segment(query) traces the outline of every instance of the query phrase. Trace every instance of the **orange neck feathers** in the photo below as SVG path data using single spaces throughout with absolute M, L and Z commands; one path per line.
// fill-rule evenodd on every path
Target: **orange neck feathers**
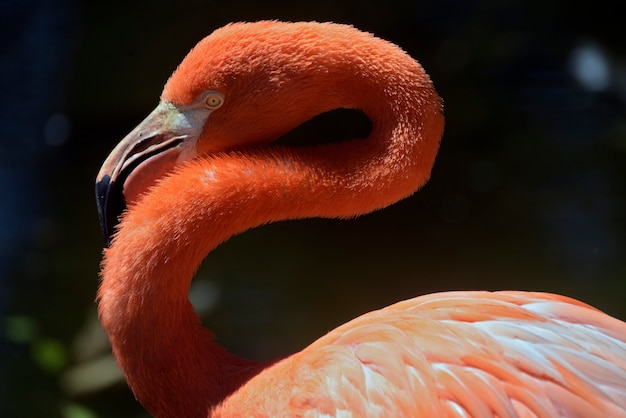
M 111 247 L 105 251 L 98 301 L 101 320 L 109 335 L 116 356 L 138 400 L 155 416 L 201 416 L 265 366 L 231 356 L 214 342 L 212 334 L 202 327 L 187 298 L 191 278 L 207 253 L 231 236 L 267 222 L 306 217 L 348 217 L 375 210 L 410 195 L 428 180 L 443 128 L 442 103 L 420 65 L 394 45 L 347 26 L 331 24 L 262 22 L 253 24 L 234 24 L 218 30 L 197 44 L 166 84 L 161 100 L 183 106 L 208 89 L 223 92 L 225 104 L 210 116 L 197 142 L 198 157 L 182 165 L 158 183 L 124 214 Z M 373 129 L 369 138 L 339 144 L 288 149 L 266 144 L 317 114 L 340 107 L 360 108 L 372 119 Z

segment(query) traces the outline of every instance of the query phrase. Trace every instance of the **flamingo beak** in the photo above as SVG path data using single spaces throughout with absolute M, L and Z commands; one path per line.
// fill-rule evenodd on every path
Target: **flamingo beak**
M 168 173 L 178 164 L 195 156 L 197 140 L 208 117 L 207 112 L 197 108 L 183 108 L 167 102 L 161 102 L 148 117 L 133 130 L 117 145 L 104 162 L 96 179 L 96 196 L 100 222 L 106 248 L 110 245 L 120 215 L 128 205 L 133 203 L 159 179 Z

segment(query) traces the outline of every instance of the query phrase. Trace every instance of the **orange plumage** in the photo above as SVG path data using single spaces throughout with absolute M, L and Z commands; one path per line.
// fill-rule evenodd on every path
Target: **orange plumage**
M 558 295 L 517 292 L 451 292 L 418 297 L 366 314 L 337 328 L 298 353 L 276 362 L 258 363 L 234 356 L 215 343 L 210 332 L 202 327 L 187 298 L 190 281 L 205 255 L 232 235 L 268 222 L 305 217 L 348 217 L 379 209 L 410 195 L 428 180 L 443 129 L 442 104 L 423 68 L 397 46 L 342 24 L 261 22 L 228 25 L 201 41 L 186 57 L 165 86 L 159 107 L 118 145 L 100 170 L 97 187 L 100 214 L 107 242 L 122 206 L 116 199 L 122 196 L 129 205 L 105 254 L 98 298 L 100 315 L 120 365 L 137 399 L 156 417 L 322 416 L 327 417 L 601 417 L 626 417 L 626 324 L 581 303 Z M 270 142 L 321 112 L 343 107 L 361 109 L 371 118 L 373 129 L 368 139 L 308 147 L 285 148 Z

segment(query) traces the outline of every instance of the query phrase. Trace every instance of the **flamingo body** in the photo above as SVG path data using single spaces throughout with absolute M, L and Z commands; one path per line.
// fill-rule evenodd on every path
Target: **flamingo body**
M 362 316 L 335 329 L 300 352 L 276 362 L 259 363 L 234 356 L 218 345 L 210 331 L 202 327 L 186 296 L 193 276 L 205 255 L 230 236 L 268 222 L 314 216 L 349 217 L 379 209 L 410 195 L 428 180 L 443 129 L 442 103 L 422 67 L 396 46 L 348 26 L 316 23 L 261 22 L 228 25 L 203 40 L 189 53 L 167 83 L 157 109 L 115 148 L 98 174 L 97 191 L 100 214 L 106 241 L 98 298 L 100 318 L 109 335 L 113 351 L 138 401 L 157 417 L 626 417 L 626 324 L 572 299 L 550 294 L 515 292 L 449 292 L 417 297 Z M 317 114 L 340 107 L 359 108 L 371 118 L 373 128 L 369 138 L 325 145 L 287 148 L 270 142 Z M 114 231 L 120 209 L 122 197 L 128 206 Z
M 418 297 L 366 314 L 337 328 L 299 353 L 280 362 L 251 380 L 222 405 L 227 417 L 234 411 L 263 411 L 269 416 L 449 417 L 594 417 L 625 416 L 626 348 L 623 323 L 575 300 L 551 294 L 519 292 L 447 292 Z

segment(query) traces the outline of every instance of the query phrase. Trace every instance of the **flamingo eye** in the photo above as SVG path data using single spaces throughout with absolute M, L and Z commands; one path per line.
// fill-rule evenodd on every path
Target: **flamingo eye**
M 217 94 L 211 94 L 207 96 L 205 100 L 205 104 L 209 109 L 214 110 L 222 106 L 224 100 L 222 96 Z

